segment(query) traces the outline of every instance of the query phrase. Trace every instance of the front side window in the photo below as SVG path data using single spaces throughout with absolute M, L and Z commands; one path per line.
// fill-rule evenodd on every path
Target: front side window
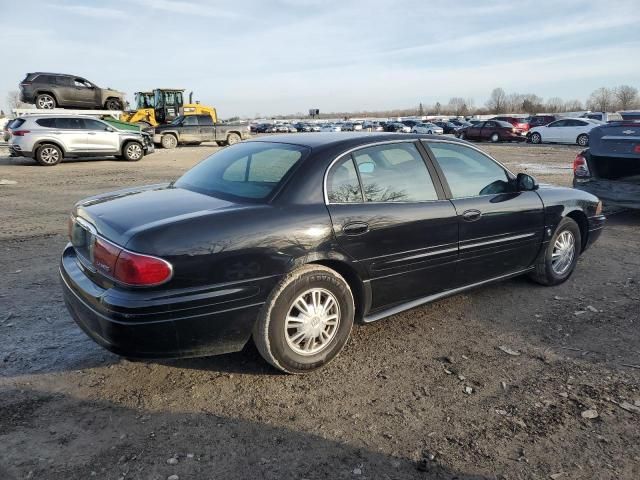
M 438 196 L 432 180 L 425 164 L 415 145 L 411 143 L 397 143 L 366 148 L 353 153 L 353 157 L 360 176 L 365 202 L 416 202 L 437 200 Z
M 213 120 L 211 116 L 207 115 L 199 115 L 198 118 L 198 122 L 200 126 L 213 126 Z
M 106 131 L 108 126 L 103 123 L 96 120 L 90 119 L 84 119 L 85 127 L 86 129 L 100 131 Z
M 433 143 L 427 143 L 440 167 L 449 186 L 453 198 L 458 198 L 514 192 L 515 188 L 505 170 L 491 159 L 475 149 L 462 145 L 450 143 Z
M 196 126 L 198 125 L 198 121 L 197 117 L 192 115 L 189 115 L 184 117 L 184 122 L 183 120 L 182 125 L 187 126 Z
M 295 165 L 308 154 L 308 148 L 295 145 L 266 142 L 249 142 L 239 144 L 225 149 L 207 158 L 188 171 L 175 182 L 174 186 L 218 197 L 234 199 L 259 201 L 265 199 L 275 191 Z

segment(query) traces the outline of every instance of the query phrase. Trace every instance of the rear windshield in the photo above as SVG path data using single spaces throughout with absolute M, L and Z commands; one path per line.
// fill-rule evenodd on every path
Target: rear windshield
M 175 186 L 214 196 L 225 198 L 258 201 L 267 199 L 284 180 L 287 175 L 299 161 L 308 154 L 308 148 L 300 146 L 279 143 L 263 142 L 248 142 L 229 147 L 209 157 L 188 171 L 175 182 Z

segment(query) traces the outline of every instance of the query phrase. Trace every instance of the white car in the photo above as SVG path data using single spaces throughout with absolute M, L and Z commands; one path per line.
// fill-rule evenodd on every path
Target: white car
M 535 127 L 528 132 L 528 137 L 531 143 L 535 144 L 546 143 L 560 143 L 577 144 L 581 146 L 587 146 L 589 142 L 589 132 L 602 123 L 590 119 L 578 118 L 564 118 L 543 126 Z
M 330 124 L 325 125 L 321 126 L 320 131 L 323 132 L 339 132 L 343 129 L 338 125 Z
M 440 135 L 444 133 L 443 128 L 429 122 L 425 123 L 421 123 L 417 124 L 411 129 L 411 133 L 428 134 L 436 134 Z

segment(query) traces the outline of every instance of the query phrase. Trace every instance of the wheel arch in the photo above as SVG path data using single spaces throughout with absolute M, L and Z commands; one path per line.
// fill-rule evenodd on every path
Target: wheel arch
M 130 143 L 134 142 L 139 144 L 143 149 L 144 151 L 144 145 L 143 141 L 138 139 L 132 138 L 127 138 L 122 141 L 120 148 L 120 154 L 123 154 L 126 146 Z
M 369 284 L 363 281 L 357 271 L 345 260 L 333 259 L 318 259 L 305 264 L 308 265 L 321 265 L 329 268 L 335 271 L 343 277 L 348 284 L 352 292 L 354 298 L 355 312 L 355 320 L 362 320 L 368 310 L 371 303 L 371 294 Z
M 587 244 L 589 232 L 589 225 L 587 215 L 581 210 L 577 209 L 566 213 L 565 217 L 571 218 L 573 220 L 578 224 L 580 230 L 581 238 L 581 252 L 584 251 L 585 247 Z
M 39 148 L 42 146 L 46 144 L 50 144 L 54 145 L 59 148 L 62 152 L 63 156 L 66 156 L 66 150 L 62 144 L 62 143 L 56 140 L 43 139 L 34 143 L 32 152 L 33 152 L 34 157 Z

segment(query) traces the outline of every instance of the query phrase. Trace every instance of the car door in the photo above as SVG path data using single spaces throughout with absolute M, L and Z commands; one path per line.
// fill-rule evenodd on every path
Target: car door
M 198 119 L 200 139 L 199 141 L 216 141 L 215 128 L 212 117 L 209 115 L 197 115 Z
M 567 120 L 560 120 L 551 123 L 545 127 L 542 133 L 542 140 L 550 142 L 560 142 L 563 137 L 564 133 L 563 133 L 567 127 Z
M 481 131 L 484 124 L 484 122 L 480 122 L 467 128 L 465 136 L 470 139 L 476 139 L 476 140 L 481 138 Z
M 455 210 L 451 202 L 444 198 L 444 192 L 431 165 L 427 163 L 419 151 L 423 147 L 412 141 L 400 142 L 396 141 L 362 148 L 343 156 L 332 165 L 326 176 L 326 200 L 337 241 L 341 249 L 364 269 L 369 277 L 372 294 L 372 311 L 437 293 L 450 288 L 454 281 L 457 255 L 458 228 Z
M 516 191 L 515 178 L 498 163 L 474 147 L 443 141 L 426 141 L 440 175 L 445 190 L 456 210 L 459 228 L 459 263 L 457 272 L 459 285 L 471 284 L 527 269 L 534 262 L 543 241 L 544 225 L 544 215 L 542 202 L 536 191 Z
M 87 133 L 84 124 L 84 119 L 77 117 L 60 117 L 55 120 L 56 131 L 53 134 L 64 144 L 65 152 L 74 153 L 83 152 L 87 151 Z
M 482 140 L 489 140 L 492 134 L 496 132 L 498 127 L 498 123 L 495 121 L 488 121 L 486 122 L 485 122 L 481 130 L 479 138 Z
M 96 105 L 95 96 L 95 90 L 91 84 L 85 80 L 79 77 L 72 80 L 73 86 L 73 91 L 70 93 L 71 97 L 68 103 L 78 106 L 92 108 Z
M 87 150 L 91 152 L 118 153 L 120 146 L 120 133 L 115 129 L 111 127 L 107 124 L 98 120 L 92 119 L 84 119 L 84 124 L 87 135 Z
M 75 95 L 75 86 L 71 77 L 61 76 L 51 76 L 52 82 L 55 82 L 55 94 L 59 106 L 65 106 L 72 107 L 79 105 L 74 101 Z
M 181 125 L 179 129 L 180 141 L 188 143 L 195 142 L 200 142 L 200 127 L 198 121 L 197 115 L 186 115 L 183 120 Z

